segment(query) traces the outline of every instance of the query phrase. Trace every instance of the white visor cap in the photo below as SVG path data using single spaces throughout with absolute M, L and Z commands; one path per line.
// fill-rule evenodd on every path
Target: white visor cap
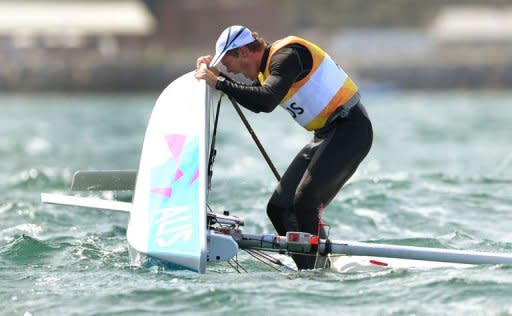
M 216 45 L 216 52 L 209 66 L 213 67 L 217 66 L 227 52 L 234 49 L 241 47 L 250 43 L 255 40 L 253 36 L 251 31 L 247 28 L 243 26 L 238 25 L 234 25 L 225 29 L 221 34 L 217 40 Z

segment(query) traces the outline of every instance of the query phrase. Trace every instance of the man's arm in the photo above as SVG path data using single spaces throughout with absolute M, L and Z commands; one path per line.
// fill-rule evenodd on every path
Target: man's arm
M 270 74 L 263 84 L 248 85 L 231 80 L 217 81 L 216 88 L 235 98 L 244 107 L 254 112 L 270 112 L 274 110 L 287 93 L 292 85 L 296 80 L 301 78 L 311 70 L 312 59 L 306 48 L 299 50 L 295 47 L 285 47 L 275 53 L 270 62 L 269 70 Z M 304 63 L 303 58 L 309 58 L 308 62 Z M 303 66 L 309 64 L 308 70 Z M 305 54 L 301 50 L 306 51 L 306 57 L 302 56 Z

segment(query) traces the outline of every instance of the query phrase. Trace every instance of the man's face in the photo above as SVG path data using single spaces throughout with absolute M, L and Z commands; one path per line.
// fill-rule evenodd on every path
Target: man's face
M 226 68 L 228 72 L 232 73 L 237 74 L 241 73 L 241 68 L 240 55 L 236 56 L 228 54 L 222 58 L 221 62 Z
M 258 75 L 258 68 L 254 61 L 254 54 L 249 51 L 246 47 L 241 47 L 236 54 L 232 54 L 228 53 L 223 57 L 221 61 L 222 63 L 230 73 L 241 74 L 245 77 L 251 80 L 256 80 Z

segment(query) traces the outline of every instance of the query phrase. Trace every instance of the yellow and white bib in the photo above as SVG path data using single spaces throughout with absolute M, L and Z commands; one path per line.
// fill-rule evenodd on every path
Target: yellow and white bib
M 262 86 L 270 74 L 269 69 L 270 61 L 274 53 L 286 46 L 294 44 L 300 44 L 308 49 L 313 59 L 312 69 L 306 77 L 292 84 L 291 88 L 279 104 L 290 112 L 295 120 L 307 130 L 315 130 L 324 126 L 329 116 L 339 108 L 347 103 L 358 92 L 358 87 L 344 71 L 344 70 L 333 61 L 328 54 L 314 44 L 301 38 L 294 36 L 289 36 L 272 44 L 267 61 L 264 73 L 260 73 L 258 78 Z

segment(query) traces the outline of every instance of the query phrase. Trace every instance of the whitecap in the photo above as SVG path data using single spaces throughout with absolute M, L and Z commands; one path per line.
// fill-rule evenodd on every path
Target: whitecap
M 51 145 L 47 140 L 40 137 L 34 137 L 27 142 L 25 143 L 24 148 L 25 152 L 30 155 L 35 155 L 50 151 Z
M 21 224 L 16 226 L 5 229 L 2 231 L 2 235 L 12 235 L 10 236 L 17 234 L 25 234 L 29 235 L 33 237 L 38 235 L 39 234 L 43 231 L 42 227 L 38 225 L 30 223 L 24 223 L 26 224 Z

